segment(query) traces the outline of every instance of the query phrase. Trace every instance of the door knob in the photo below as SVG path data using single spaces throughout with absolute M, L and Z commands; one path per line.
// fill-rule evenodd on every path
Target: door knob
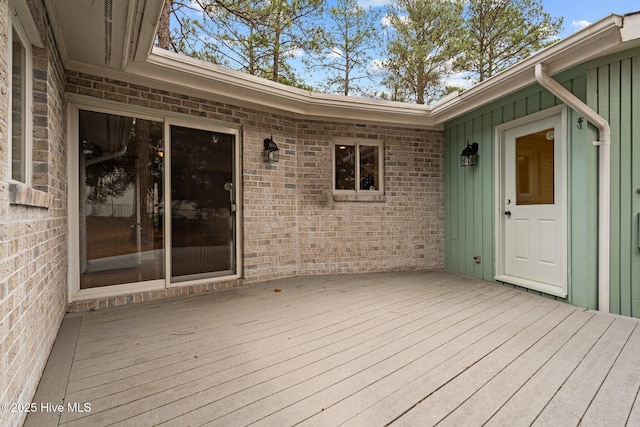
M 504 212 L 505 216 L 510 217 L 511 215 L 511 211 L 506 211 Z

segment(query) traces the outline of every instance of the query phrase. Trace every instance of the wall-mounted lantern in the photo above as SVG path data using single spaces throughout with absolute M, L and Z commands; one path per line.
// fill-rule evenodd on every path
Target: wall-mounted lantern
M 273 140 L 272 137 L 264 139 L 264 149 L 263 153 L 264 157 L 264 162 L 269 163 L 274 163 L 279 161 L 279 149 L 277 145 Z
M 474 142 L 470 145 L 467 141 L 467 146 L 463 150 L 460 156 L 461 164 L 462 167 L 469 166 L 473 166 L 477 165 L 478 159 L 478 143 Z

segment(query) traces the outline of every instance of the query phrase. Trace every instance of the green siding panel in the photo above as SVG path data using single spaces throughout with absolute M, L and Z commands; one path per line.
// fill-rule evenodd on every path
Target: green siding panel
M 630 175 L 632 180 L 631 197 L 632 203 L 631 207 L 632 239 L 630 251 L 632 255 L 631 274 L 631 307 L 632 313 L 635 317 L 639 317 L 640 307 L 640 263 L 638 259 L 640 255 L 638 236 L 639 236 L 637 217 L 640 212 L 640 193 L 637 192 L 640 187 L 640 74 L 640 55 L 631 58 L 631 67 L 630 72 L 631 90 L 628 91 L 631 104 L 631 109 L 629 122 L 631 125 L 627 134 L 632 143 L 632 152 L 631 156 L 633 169 Z
M 619 303 L 619 313 L 627 316 L 631 316 L 631 273 L 632 253 L 631 249 L 632 239 L 632 209 L 631 204 L 633 195 L 631 175 L 632 165 L 631 161 L 632 147 L 629 122 L 630 114 L 630 103 L 629 94 L 631 90 L 630 83 L 630 60 L 624 60 L 619 63 L 617 67 L 612 66 L 612 70 L 617 71 L 616 78 L 611 80 L 612 96 L 614 90 L 619 89 L 619 94 L 611 97 L 611 105 L 616 107 L 616 112 L 612 114 L 612 126 L 619 130 L 618 134 L 620 147 L 620 169 L 628 172 L 620 177 L 620 211 L 621 219 L 627 217 L 620 222 L 620 280 Z
M 445 173 L 445 232 L 446 248 L 453 248 L 445 252 L 445 266 L 449 269 L 486 280 L 493 280 L 495 275 L 495 172 L 495 127 L 508 121 L 552 107 L 559 103 L 554 96 L 536 84 L 509 97 L 450 122 L 445 125 L 446 152 L 448 169 Z M 569 245 L 580 244 L 578 254 L 581 258 L 579 262 L 570 263 L 570 273 L 577 270 L 579 282 L 571 281 L 569 300 L 575 297 L 583 305 L 594 309 L 596 303 L 588 286 L 594 286 L 590 281 L 589 267 L 595 264 L 596 255 L 593 249 L 598 245 L 589 243 L 597 234 L 596 230 L 586 231 L 592 215 L 584 213 L 588 204 L 586 199 L 597 189 L 597 181 L 589 176 L 588 167 L 595 168 L 596 163 L 584 165 L 584 158 L 596 159 L 596 150 L 586 136 L 589 132 L 586 125 L 574 137 L 579 139 L 580 147 L 578 157 L 583 159 L 577 172 L 581 174 L 576 181 L 582 189 L 577 193 L 581 199 L 571 198 L 571 203 L 579 202 L 583 207 L 576 210 L 582 231 L 577 239 L 569 239 Z M 458 157 L 467 141 L 478 142 L 480 146 L 479 165 L 473 168 L 459 167 Z M 583 71 L 579 74 L 575 72 L 564 73 L 562 82 L 582 99 L 586 99 L 586 78 Z M 481 256 L 481 265 L 473 264 L 473 256 Z M 574 127 L 579 116 L 570 115 Z M 574 135 L 570 135 L 569 147 L 571 152 Z M 570 151 L 569 159 L 573 158 Z
M 638 229 L 639 195 L 637 191 L 640 186 L 640 161 L 636 139 L 640 132 L 640 118 L 638 114 L 639 107 L 637 98 L 640 88 L 639 53 L 637 49 L 634 56 L 619 55 L 608 62 L 602 62 L 589 73 L 598 92 L 591 91 L 589 95 L 589 103 L 596 106 L 598 112 L 609 121 L 611 128 L 611 205 L 610 300 L 610 309 L 613 313 L 630 316 L 640 317 L 639 293 L 640 289 L 640 253 L 638 249 Z
M 610 311 L 618 314 L 640 317 L 640 253 L 638 237 L 638 217 L 640 211 L 640 52 L 638 48 L 562 73 L 554 78 L 609 121 L 612 129 L 611 154 L 611 234 Z M 559 100 L 536 84 L 503 99 L 445 124 L 447 168 L 445 172 L 445 262 L 446 268 L 486 280 L 494 280 L 495 226 L 495 127 L 512 120 L 557 105 Z M 580 114 L 569 109 L 568 114 L 568 273 L 569 277 L 568 302 L 588 308 L 597 308 L 598 212 L 598 148 L 591 143 L 599 138 L 597 129 L 586 121 L 579 127 Z M 474 168 L 459 167 L 458 157 L 467 140 L 480 143 L 479 165 Z M 481 265 L 473 264 L 473 256 L 481 256 Z
M 568 128 L 570 145 L 569 156 L 568 190 L 569 202 L 568 210 L 569 220 L 569 300 L 574 304 L 585 307 L 597 308 L 597 190 L 598 186 L 597 175 L 597 148 L 591 143 L 597 139 L 597 134 L 593 127 L 584 122 L 578 127 L 580 114 L 574 111 L 570 111 Z M 587 76 L 579 76 L 573 80 L 572 91 L 582 99 L 587 99 Z

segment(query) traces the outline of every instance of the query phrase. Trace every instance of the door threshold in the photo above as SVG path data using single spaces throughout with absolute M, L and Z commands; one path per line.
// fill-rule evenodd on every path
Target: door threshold
M 567 298 L 566 286 L 549 284 L 543 282 L 539 282 L 514 276 L 506 275 L 500 275 L 495 277 L 496 282 L 497 281 L 514 285 L 541 292 L 547 294 L 563 298 Z

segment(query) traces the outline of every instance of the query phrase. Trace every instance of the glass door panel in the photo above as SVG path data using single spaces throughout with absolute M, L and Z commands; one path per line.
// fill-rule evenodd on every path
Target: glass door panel
M 233 135 L 171 125 L 171 281 L 175 282 L 231 274 L 235 273 L 235 231 L 234 168 L 234 154 L 235 139 Z
M 516 205 L 525 205 L 554 204 L 554 190 L 555 186 L 554 173 L 554 129 L 547 129 L 542 131 L 516 138 Z
M 131 283 L 164 278 L 164 253 L 162 209 L 163 201 L 163 123 L 136 118 L 81 110 L 79 114 L 79 180 L 80 288 L 84 289 L 110 285 Z

